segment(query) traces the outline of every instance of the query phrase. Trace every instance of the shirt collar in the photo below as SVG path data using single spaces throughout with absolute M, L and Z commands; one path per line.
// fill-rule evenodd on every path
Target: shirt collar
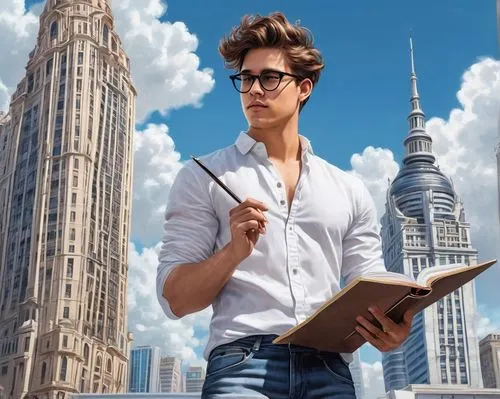
M 240 132 L 240 133 L 235 143 L 236 146 L 242 155 L 246 155 L 249 152 L 255 147 L 260 147 L 265 151 L 265 147 L 263 143 L 257 141 L 245 132 Z M 306 152 L 313 154 L 312 146 L 309 139 L 299 134 L 299 138 L 301 142 L 302 152 L 303 156 Z

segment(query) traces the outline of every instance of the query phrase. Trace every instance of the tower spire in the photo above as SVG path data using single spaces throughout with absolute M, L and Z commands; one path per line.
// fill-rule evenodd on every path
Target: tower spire
M 410 61 L 411 71 L 410 75 L 411 89 L 411 95 L 410 99 L 411 105 L 411 110 L 408 117 L 409 129 L 408 135 L 405 141 L 406 155 L 403 161 L 406 164 L 419 161 L 419 162 L 434 163 L 436 159 L 432 153 L 432 138 L 426 133 L 425 124 L 425 116 L 420 103 L 420 98 L 417 86 L 417 76 L 415 70 L 415 61 L 413 43 L 411 35 L 409 39 L 410 51 Z

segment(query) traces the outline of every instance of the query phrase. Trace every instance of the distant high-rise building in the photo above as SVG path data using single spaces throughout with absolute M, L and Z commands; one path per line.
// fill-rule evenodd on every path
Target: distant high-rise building
M 483 383 L 485 388 L 500 388 L 500 334 L 489 334 L 481 340 L 479 344 L 480 348 L 481 370 L 482 368 Z
M 385 264 L 388 270 L 416 277 L 423 269 L 439 265 L 459 263 L 472 264 L 477 263 L 477 252 L 472 246 L 470 236 L 470 226 L 466 219 L 463 205 L 457 197 L 450 179 L 445 176 L 435 164 L 436 159 L 432 151 L 432 139 L 426 132 L 424 114 L 421 108 L 414 65 L 413 47 L 410 41 L 411 55 L 411 111 L 409 115 L 409 133 L 404 142 L 406 151 L 402 167 L 387 192 L 386 211 L 382 218 L 382 241 Z M 418 314 L 414 318 L 411 334 L 401 347 L 394 351 L 383 353 L 384 378 L 386 391 L 403 388 L 409 384 L 461 384 L 477 388 L 482 387 L 478 342 L 475 324 L 476 308 L 474 282 L 470 282 Z
M 355 387 L 356 397 L 358 399 L 363 399 L 364 395 L 364 382 L 359 349 L 353 353 L 353 361 L 349 365 L 349 366 Z
M 2 116 L 0 151 L 0 381 L 9 397 L 61 398 L 72 392 L 125 392 L 129 343 L 127 316 L 127 283 L 130 224 L 135 102 L 136 93 L 131 81 L 129 62 L 115 29 L 109 0 L 48 0 L 40 17 L 39 33 L 26 67 L 26 73 L 11 98 L 8 117 Z
M 160 366 L 159 376 L 160 380 L 160 392 L 168 392 L 177 393 L 183 391 L 182 382 L 182 363 L 181 359 L 174 357 L 165 357 L 161 359 Z
M 153 393 L 160 392 L 160 381 L 159 377 L 160 365 L 160 348 L 151 346 L 141 346 L 131 350 L 130 360 L 129 369 L 130 367 L 129 384 L 129 392 L 136 393 Z
M 204 382 L 206 374 L 205 368 L 201 367 L 189 367 L 186 373 L 185 384 L 185 391 L 189 393 L 197 392 L 201 392 Z

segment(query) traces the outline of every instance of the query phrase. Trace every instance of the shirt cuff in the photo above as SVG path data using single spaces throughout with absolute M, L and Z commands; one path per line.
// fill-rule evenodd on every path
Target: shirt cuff
M 174 314 L 172 310 L 168 301 L 163 294 L 164 285 L 170 273 L 178 267 L 178 266 L 167 267 L 163 267 L 165 268 L 157 273 L 156 285 L 157 291 L 157 297 L 160 305 L 165 314 L 169 319 L 177 320 L 181 318 Z

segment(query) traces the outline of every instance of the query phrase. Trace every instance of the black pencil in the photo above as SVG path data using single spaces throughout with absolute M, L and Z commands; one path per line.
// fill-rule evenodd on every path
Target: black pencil
M 242 203 L 242 200 L 227 187 L 224 183 L 207 168 L 200 160 L 193 156 L 190 157 L 206 172 L 211 176 L 218 185 L 222 188 L 234 199 L 240 204 Z

